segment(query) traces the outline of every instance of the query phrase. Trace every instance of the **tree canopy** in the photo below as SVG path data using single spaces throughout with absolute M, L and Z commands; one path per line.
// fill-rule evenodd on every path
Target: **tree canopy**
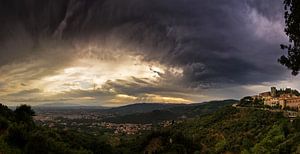
M 285 32 L 286 34 L 289 38 L 289 43 L 287 44 L 281 44 L 281 49 L 286 50 L 287 50 L 287 55 L 282 55 L 279 59 L 278 61 L 289 69 L 292 70 L 292 74 L 296 76 L 299 72 L 300 68 L 300 1 L 298 0 L 284 0 L 285 14 L 284 13 L 285 23 Z

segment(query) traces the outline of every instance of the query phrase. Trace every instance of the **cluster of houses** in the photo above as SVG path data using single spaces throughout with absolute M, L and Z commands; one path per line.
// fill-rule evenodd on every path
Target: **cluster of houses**
M 114 130 L 114 134 L 121 134 L 123 133 L 129 135 L 133 135 L 141 132 L 142 131 L 148 131 L 152 129 L 152 124 L 132 124 L 128 123 L 120 124 L 106 122 L 102 122 L 101 125 L 101 126 L 105 128 Z
M 271 91 L 261 93 L 258 95 L 252 96 L 253 99 L 259 99 L 263 100 L 264 104 L 270 106 L 278 106 L 282 108 L 282 109 L 287 108 L 291 108 L 299 110 L 300 108 L 300 96 L 297 95 L 293 92 L 294 90 L 288 88 L 283 92 L 278 93 L 280 92 L 275 88 L 277 87 L 271 87 Z

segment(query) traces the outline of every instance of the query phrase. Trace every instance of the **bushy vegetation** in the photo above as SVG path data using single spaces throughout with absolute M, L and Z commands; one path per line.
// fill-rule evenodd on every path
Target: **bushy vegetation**
M 185 121 L 174 125 L 170 127 L 161 129 L 153 132 L 147 136 L 138 141 L 137 140 L 139 146 L 130 150 L 131 152 L 135 150 L 136 153 L 142 152 L 155 153 L 242 153 L 246 154 L 251 153 L 300 153 L 300 132 L 299 128 L 300 119 L 295 119 L 292 123 L 280 113 L 273 112 L 256 109 L 239 109 L 231 107 L 227 107 L 214 113 Z
M 7 154 L 16 154 L 20 153 L 31 154 L 46 154 L 50 153 L 61 154 L 79 154 L 102 153 L 111 153 L 113 152 L 110 145 L 105 143 L 94 136 L 89 135 L 85 134 L 81 134 L 72 131 L 54 130 L 37 126 L 35 124 L 32 117 L 35 114 L 31 107 L 26 105 L 22 105 L 18 107 L 13 111 L 7 107 L 0 104 L 0 153 Z
M 265 107 L 264 102 L 262 99 L 254 98 L 250 97 L 252 96 L 247 96 L 243 98 L 242 98 L 239 103 L 239 106 L 248 107 Z
M 285 88 L 287 89 L 281 89 L 277 90 L 276 94 L 278 95 L 276 96 L 279 96 L 283 94 L 290 94 L 298 96 L 300 96 L 300 94 L 297 90 L 289 88 Z

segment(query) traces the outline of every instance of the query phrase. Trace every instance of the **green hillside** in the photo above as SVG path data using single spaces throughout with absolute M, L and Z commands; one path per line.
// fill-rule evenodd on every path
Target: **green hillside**
M 156 110 L 163 110 L 175 107 L 180 107 L 188 105 L 186 104 L 175 104 L 157 103 L 135 103 L 137 104 L 133 104 L 117 107 L 113 108 L 102 111 L 100 112 L 112 113 L 110 114 L 121 115 L 126 115 L 130 114 L 143 113 L 150 112 Z
M 118 123 L 124 123 L 143 124 L 156 123 L 161 122 L 165 120 L 169 120 L 176 119 L 178 116 L 179 115 L 175 113 L 168 110 L 152 110 L 154 111 L 143 113 L 137 113 L 125 115 L 113 117 L 103 119 L 103 121 L 107 122 Z
M 300 153 L 300 119 L 297 119 L 292 122 L 281 114 L 283 113 L 276 113 L 254 109 L 238 109 L 231 107 L 226 107 L 214 113 L 185 121 L 181 123 L 177 123 L 172 126 L 155 131 L 151 133 L 147 136 L 134 143 L 125 143 L 131 145 L 136 145 L 128 151 L 155 153 L 242 153 L 246 154 L 251 153 L 263 154 L 270 153 Z
M 165 108 L 158 110 L 158 109 L 146 112 L 140 113 L 140 112 L 123 115 L 118 115 L 114 117 L 111 117 L 103 119 L 103 121 L 111 122 L 116 123 L 143 123 L 141 124 L 150 123 L 158 123 L 167 120 L 171 120 L 182 119 L 183 117 L 188 118 L 194 117 L 214 112 L 215 111 L 226 106 L 230 106 L 233 104 L 239 102 L 236 100 L 225 100 L 221 101 L 214 101 L 196 104 L 182 105 L 176 105 L 172 107 L 168 104 L 169 108 Z M 125 109 L 128 110 L 128 108 L 132 108 L 134 106 L 129 106 Z M 141 105 L 139 105 L 139 108 L 141 108 Z

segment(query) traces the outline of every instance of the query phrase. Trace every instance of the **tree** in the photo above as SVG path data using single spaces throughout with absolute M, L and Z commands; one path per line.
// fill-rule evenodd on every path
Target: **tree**
M 8 120 L 4 119 L 6 118 L 0 117 L 0 134 L 2 130 L 6 130 L 8 128 L 9 124 Z
M 15 123 L 9 127 L 8 132 L 6 136 L 6 141 L 11 145 L 15 146 L 19 148 L 23 148 L 27 143 L 29 134 L 27 128 L 28 127 L 24 124 L 17 124 Z
M 33 115 L 34 117 L 35 113 L 31 108 L 30 106 L 26 105 L 22 105 L 18 107 L 17 107 L 15 111 L 14 111 L 16 118 L 17 121 L 24 122 L 28 123 L 33 122 L 32 117 Z
M 0 117 L 2 117 L 6 119 L 11 120 L 14 118 L 14 114 L 7 106 L 0 104 Z
M 300 117 L 298 117 L 292 121 L 294 122 L 292 123 L 296 130 L 300 130 Z
M 286 34 L 289 38 L 289 44 L 282 44 L 280 49 L 287 50 L 288 54 L 286 55 L 281 56 L 278 60 L 281 64 L 292 70 L 292 74 L 296 76 L 299 72 L 300 68 L 300 1 L 298 0 L 284 0 L 285 12 L 284 16 L 285 20 L 285 32 Z
M 246 106 L 251 105 L 252 102 L 253 104 L 253 98 L 249 96 L 247 96 L 243 98 L 240 100 L 240 105 L 242 106 Z

